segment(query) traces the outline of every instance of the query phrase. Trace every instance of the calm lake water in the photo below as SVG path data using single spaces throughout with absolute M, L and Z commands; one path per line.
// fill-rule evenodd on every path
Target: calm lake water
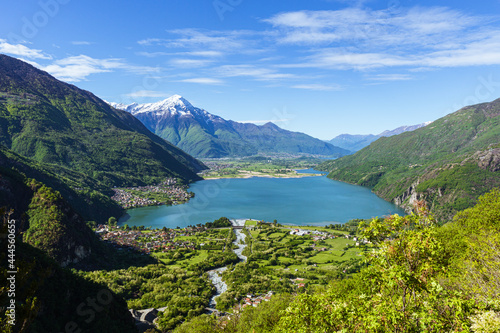
M 312 177 L 280 179 L 276 178 L 223 179 L 199 181 L 191 185 L 190 190 L 195 193 L 195 197 L 185 204 L 174 206 L 163 206 L 145 207 L 128 210 L 126 215 L 119 220 L 120 224 L 152 226 L 154 228 L 160 228 L 164 226 L 171 228 L 188 226 L 215 220 L 223 216 L 233 219 L 249 218 L 268 221 L 278 220 L 279 223 L 301 225 L 323 225 L 333 223 L 344 223 L 351 219 L 358 218 L 369 218 L 397 213 L 403 215 L 404 211 L 396 206 L 379 198 L 368 189 L 363 187 L 351 185 L 329 179 L 324 176 L 314 176 Z M 304 170 L 303 172 L 311 173 L 315 170 Z

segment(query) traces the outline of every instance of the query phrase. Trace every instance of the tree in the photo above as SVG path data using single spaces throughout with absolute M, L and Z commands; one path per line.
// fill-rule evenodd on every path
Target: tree
M 384 219 L 376 219 L 360 224 L 361 234 L 376 244 L 378 248 L 367 256 L 368 267 L 352 279 L 339 281 L 330 287 L 326 293 L 305 294 L 298 296 L 285 312 L 278 325 L 278 332 L 329 332 L 333 331 L 404 332 L 436 332 L 463 331 L 468 329 L 469 325 L 470 302 L 453 290 L 446 290 L 440 283 L 439 277 L 444 274 L 449 262 L 450 255 L 436 231 L 437 225 L 423 204 L 417 207 L 416 213 L 405 216 L 394 215 Z
M 458 213 L 450 227 L 450 233 L 454 234 L 461 246 L 455 246 L 460 249 L 455 253 L 456 258 L 454 270 L 456 273 L 452 283 L 466 293 L 475 299 L 482 302 L 487 303 L 500 297 L 500 189 L 495 189 L 480 197 L 477 205 Z
M 108 219 L 108 223 L 106 223 L 110 226 L 116 226 L 117 224 L 117 219 L 115 217 L 111 217 Z

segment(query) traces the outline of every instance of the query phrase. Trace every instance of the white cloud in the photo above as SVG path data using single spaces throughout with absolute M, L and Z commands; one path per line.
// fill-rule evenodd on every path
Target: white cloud
M 341 90 L 341 86 L 336 84 L 334 85 L 314 84 L 298 84 L 300 85 L 295 85 L 291 88 L 308 90 L 321 91 L 336 91 Z
M 282 13 L 263 21 L 271 24 L 276 28 L 280 35 L 278 39 L 281 43 L 310 45 L 315 44 L 329 44 L 342 42 L 343 45 L 367 45 L 383 47 L 390 45 L 422 45 L 426 47 L 438 47 L 450 37 L 471 27 L 478 27 L 491 20 L 490 18 L 471 16 L 458 11 L 442 7 L 425 8 L 421 7 L 416 7 L 409 9 L 404 9 L 394 12 L 390 10 L 373 10 L 357 8 L 350 8 L 333 11 L 302 11 Z
M 367 77 L 368 80 L 377 81 L 399 81 L 412 80 L 413 78 L 411 75 L 407 74 L 378 74 Z
M 284 73 L 280 73 L 272 69 L 265 68 L 261 68 L 250 65 L 223 65 L 216 70 L 218 74 L 224 77 L 251 77 L 257 80 L 267 81 L 287 79 L 295 78 L 295 75 L 291 74 Z
M 23 57 L 30 59 L 51 59 L 52 57 L 46 54 L 40 50 L 34 49 L 29 48 L 24 45 L 20 44 L 12 44 L 8 43 L 5 39 L 0 39 L 0 53 L 3 53 Z
M 143 66 L 137 66 L 128 64 L 124 60 L 116 58 L 102 59 L 97 59 L 84 55 L 80 55 L 78 56 L 72 56 L 62 59 L 57 60 L 48 65 L 42 65 L 35 62 L 29 61 L 29 63 L 49 73 L 59 79 L 68 82 L 77 82 L 88 79 L 86 78 L 93 74 L 111 72 L 118 69 L 125 70 L 134 73 L 144 75 L 159 71 L 159 68 Z
M 162 46 L 168 48 L 185 49 L 187 54 L 194 56 L 217 57 L 227 54 L 244 54 L 262 52 L 260 38 L 268 32 L 263 32 L 243 30 L 229 30 L 225 31 L 209 30 L 187 29 L 168 30 L 168 32 L 173 38 L 149 38 L 138 41 L 138 44 L 142 46 Z
M 212 63 L 212 61 L 211 60 L 199 59 L 184 59 L 178 58 L 180 59 L 174 59 L 170 60 L 170 64 L 174 66 L 185 68 L 191 68 L 204 67 Z
M 223 53 L 218 51 L 213 51 L 213 50 L 211 51 L 199 51 L 187 52 L 185 53 L 192 56 L 209 57 L 219 57 L 223 55 Z
M 350 8 L 332 11 L 301 11 L 281 13 L 263 21 L 271 24 L 275 30 L 277 43 L 300 47 L 301 51 L 309 52 L 310 55 L 280 66 L 292 68 L 309 67 L 327 69 L 351 69 L 362 70 L 400 66 L 421 68 L 496 65 L 500 63 L 500 29 L 493 24 L 498 18 L 491 16 L 477 16 L 444 7 L 422 7 L 402 8 L 395 10 L 373 10 L 362 8 Z
M 94 44 L 94 43 L 87 41 L 72 41 L 71 44 L 76 45 L 90 45 Z
M 209 78 L 192 78 L 190 79 L 186 79 L 178 81 L 180 82 L 193 83 L 211 85 L 218 85 L 223 84 L 223 81 L 219 79 Z
M 151 58 L 160 56 L 171 55 L 171 53 L 165 52 L 147 52 L 143 51 L 141 52 L 137 52 L 137 55 L 143 56 Z
M 113 69 L 124 67 L 124 63 L 119 59 L 96 59 L 83 55 L 74 56 L 59 60 L 47 66 L 43 66 L 42 69 L 48 72 L 61 80 L 69 82 L 76 82 L 84 80 L 91 74 L 109 72 Z
M 131 98 L 141 98 L 146 97 L 159 98 L 168 97 L 169 95 L 163 92 L 157 91 L 145 90 L 142 90 L 131 93 L 124 95 Z

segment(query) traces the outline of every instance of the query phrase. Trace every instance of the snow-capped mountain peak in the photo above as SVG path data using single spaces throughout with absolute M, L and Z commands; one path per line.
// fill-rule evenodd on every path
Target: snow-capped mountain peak
M 106 102 L 116 108 L 131 113 L 132 115 L 147 114 L 153 115 L 158 117 L 165 116 L 174 116 L 187 117 L 202 118 L 205 122 L 216 121 L 225 121 L 221 118 L 211 114 L 204 110 L 193 106 L 191 103 L 181 96 L 176 94 L 164 100 L 152 103 L 139 104 L 135 103 L 127 105 L 119 103 Z

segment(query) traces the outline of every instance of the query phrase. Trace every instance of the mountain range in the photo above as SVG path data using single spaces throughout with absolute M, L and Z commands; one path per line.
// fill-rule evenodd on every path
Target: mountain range
M 429 125 L 432 122 L 427 122 L 421 124 L 409 126 L 402 126 L 397 128 L 393 130 L 387 130 L 379 134 L 375 135 L 374 134 L 360 135 L 342 134 L 328 141 L 331 144 L 350 151 L 355 152 L 369 145 L 373 142 L 382 137 L 388 137 L 400 134 L 406 132 L 413 131 L 419 128 Z
M 250 123 L 242 123 L 224 119 L 192 105 L 189 101 L 178 95 L 175 95 L 167 99 L 154 103 L 142 104 L 133 103 L 128 105 L 115 103 L 108 103 L 115 108 L 126 111 L 132 114 L 154 133 L 194 156 L 205 158 L 213 158 L 247 156 L 263 153 L 281 153 L 338 157 L 348 154 L 348 151 L 302 133 L 285 130 L 270 122 L 260 126 Z
M 409 209 L 419 200 L 425 200 L 436 215 L 442 220 L 452 217 L 454 213 L 474 205 L 479 196 L 500 185 L 500 98 L 492 102 L 468 106 L 435 121 L 427 126 L 412 131 L 389 137 L 383 137 L 352 155 L 320 164 L 319 169 L 330 172 L 327 177 L 355 184 L 371 187 L 376 194 L 385 199 Z

